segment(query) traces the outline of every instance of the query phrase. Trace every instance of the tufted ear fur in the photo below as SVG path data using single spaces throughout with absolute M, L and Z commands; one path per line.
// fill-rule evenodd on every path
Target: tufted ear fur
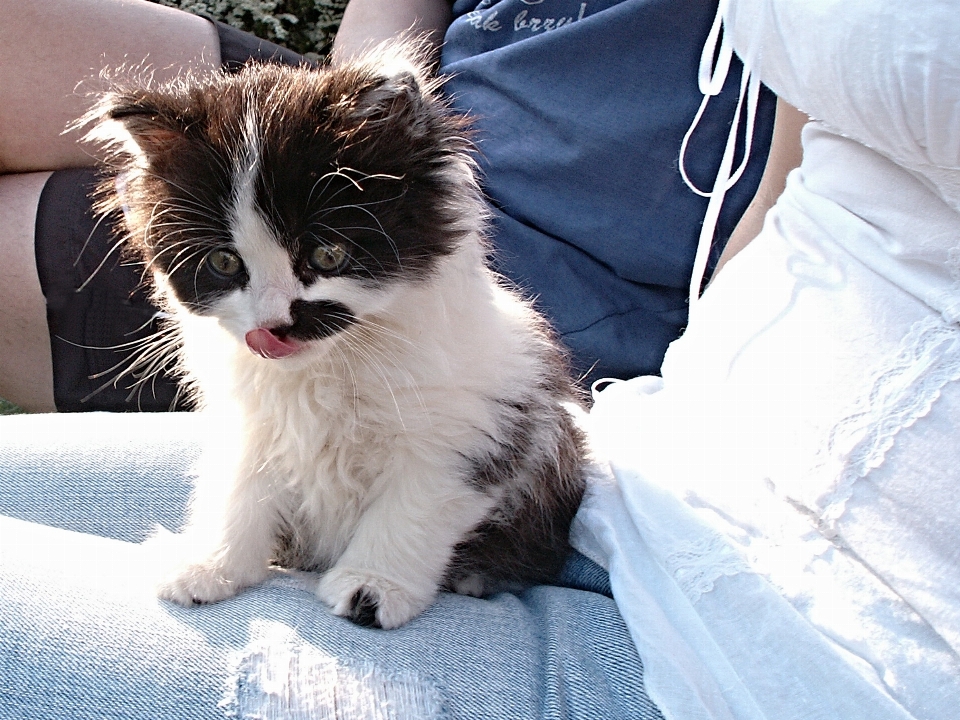
M 111 89 L 101 95 L 90 111 L 76 123 L 76 127 L 90 127 L 83 139 L 98 146 L 103 153 L 103 162 L 108 170 L 95 195 L 97 211 L 104 214 L 122 210 L 125 224 L 133 239 L 125 245 L 125 251 L 135 257 L 146 252 L 147 239 L 140 230 L 149 221 L 152 206 L 159 197 L 154 192 L 159 185 L 155 172 L 183 154 L 191 127 L 198 122 L 196 106 L 191 107 L 183 82 L 172 82 L 158 89 L 148 78 L 133 73 L 106 78 L 111 84 Z
M 419 81 L 417 69 L 411 63 L 394 67 L 382 66 L 378 84 L 362 92 L 358 100 L 358 108 L 366 117 L 386 117 L 397 113 L 414 112 L 420 109 L 424 100 Z
M 419 125 L 416 121 L 431 106 L 441 102 L 437 93 L 439 82 L 430 72 L 426 47 L 414 40 L 409 39 L 405 42 L 385 44 L 372 49 L 357 59 L 343 78 L 346 89 L 341 102 L 355 122 L 384 124 L 403 128 L 405 133 L 418 133 Z
M 102 96 L 100 100 L 89 113 L 82 118 L 80 124 L 92 126 L 83 140 L 98 144 L 109 152 L 108 163 L 113 158 L 124 163 L 134 158 L 139 166 L 147 166 L 150 158 L 173 152 L 185 141 L 188 127 L 196 119 L 189 117 L 184 107 L 169 94 L 161 95 L 149 89 L 118 87 Z

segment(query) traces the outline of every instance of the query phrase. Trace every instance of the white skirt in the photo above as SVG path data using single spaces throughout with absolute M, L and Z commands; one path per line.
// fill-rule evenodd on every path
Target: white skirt
M 845 718 L 951 718 L 960 713 L 960 384 L 960 328 L 952 314 L 960 294 L 960 217 L 918 178 L 854 141 L 832 134 L 814 123 L 804 132 L 804 160 L 757 238 L 725 267 L 694 308 L 687 333 L 670 347 L 660 377 L 612 384 L 598 393 L 591 417 L 593 439 L 613 472 L 607 481 L 599 480 L 580 514 L 574 538 L 580 549 L 609 567 L 616 596 L 643 658 L 648 692 L 668 718 Z M 874 200 L 872 211 L 853 213 L 842 204 L 844 196 Z

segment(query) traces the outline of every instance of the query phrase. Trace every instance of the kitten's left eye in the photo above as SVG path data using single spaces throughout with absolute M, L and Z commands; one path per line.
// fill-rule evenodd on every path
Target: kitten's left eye
M 229 250 L 223 248 L 219 248 L 210 252 L 206 258 L 206 262 L 213 272 L 225 278 L 231 278 L 240 273 L 243 268 L 243 263 L 239 255 Z
M 344 246 L 338 243 L 332 244 L 322 244 L 315 247 L 310 255 L 309 261 L 311 266 L 316 270 L 322 272 L 328 272 L 339 269 L 347 260 L 348 254 Z

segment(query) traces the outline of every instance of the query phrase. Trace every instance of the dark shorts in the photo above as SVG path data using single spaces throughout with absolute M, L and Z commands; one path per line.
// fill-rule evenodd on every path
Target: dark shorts
M 158 311 L 150 302 L 148 285 L 142 275 L 142 267 L 122 256 L 118 242 L 118 218 L 94 216 L 90 195 L 97 182 L 96 169 L 59 170 L 50 176 L 41 194 L 36 220 L 35 249 L 39 277 L 46 300 L 52 355 L 55 405 L 59 411 L 160 411 L 188 408 L 178 396 L 178 386 L 169 366 L 144 364 L 135 373 L 129 370 L 139 357 L 148 358 L 151 336 L 159 331 Z M 250 59 L 297 65 L 304 61 L 298 54 L 217 22 L 222 67 L 235 72 Z

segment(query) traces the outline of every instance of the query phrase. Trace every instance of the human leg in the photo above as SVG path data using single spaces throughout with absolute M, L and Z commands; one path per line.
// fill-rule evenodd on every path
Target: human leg
M 0 287 L 0 396 L 10 400 L 31 411 L 52 411 L 54 407 L 50 342 L 47 330 L 46 309 L 34 259 L 34 223 L 40 195 L 49 173 L 35 173 L 0 176 Z
M 215 26 L 200 17 L 141 0 L 37 0 L 28 4 L 13 0 L 0 0 L 0 132 L 0 174 L 92 165 L 92 149 L 79 145 L 80 131 L 64 133 L 64 129 L 84 113 L 92 100 L 86 94 L 98 87 L 96 80 L 103 67 L 148 66 L 159 79 L 175 76 L 185 68 L 212 70 L 219 66 L 219 48 Z
M 364 629 L 331 614 L 310 592 L 315 579 L 275 571 L 269 581 L 226 602 L 185 608 L 155 600 L 148 592 L 149 562 L 140 546 L 0 518 L 0 595 L 0 700 L 10 720 L 101 720 L 111 718 L 169 720 L 234 717 L 434 720 L 441 718 L 617 718 L 662 719 L 644 692 L 641 664 L 613 600 L 599 593 L 549 586 L 482 599 L 443 593 L 429 610 L 398 630 Z
M 111 219 L 98 219 L 92 212 L 89 194 L 96 181 L 93 169 L 76 168 L 48 173 L 0 175 L 0 395 L 30 411 L 81 410 L 169 409 L 177 392 L 172 380 L 144 383 L 127 403 L 133 381 L 123 373 L 140 350 L 134 342 L 156 332 L 156 309 L 150 304 L 141 283 L 141 270 L 120 261 Z
M 139 543 L 157 522 L 172 530 L 179 527 L 199 438 L 216 432 L 199 414 L 105 414 L 0 417 L 0 575 L 0 705 L 10 720 L 220 718 L 227 712 L 239 717 L 289 718 L 318 717 L 357 720 L 361 718 L 661 718 L 644 691 L 641 664 L 600 569 L 578 555 L 568 565 L 561 584 L 480 599 L 445 593 L 422 615 L 395 631 L 366 630 L 333 615 L 313 596 L 316 575 L 273 571 L 267 582 L 222 603 L 184 608 L 156 600 L 150 587 L 157 558 Z
M 425 36 L 430 44 L 438 47 L 442 43 L 443 35 L 451 20 L 450 4 L 444 0 L 351 0 L 346 8 L 341 25 L 336 36 L 333 51 L 333 62 L 344 61 L 382 42 L 406 33 Z
M 204 426 L 202 417 L 194 413 L 153 413 L 149 414 L 89 413 L 0 416 L 0 516 L 130 543 L 143 542 L 159 524 L 173 533 L 180 528 L 192 484 L 190 471 L 199 456 L 199 437 L 209 437 L 218 430 Z

